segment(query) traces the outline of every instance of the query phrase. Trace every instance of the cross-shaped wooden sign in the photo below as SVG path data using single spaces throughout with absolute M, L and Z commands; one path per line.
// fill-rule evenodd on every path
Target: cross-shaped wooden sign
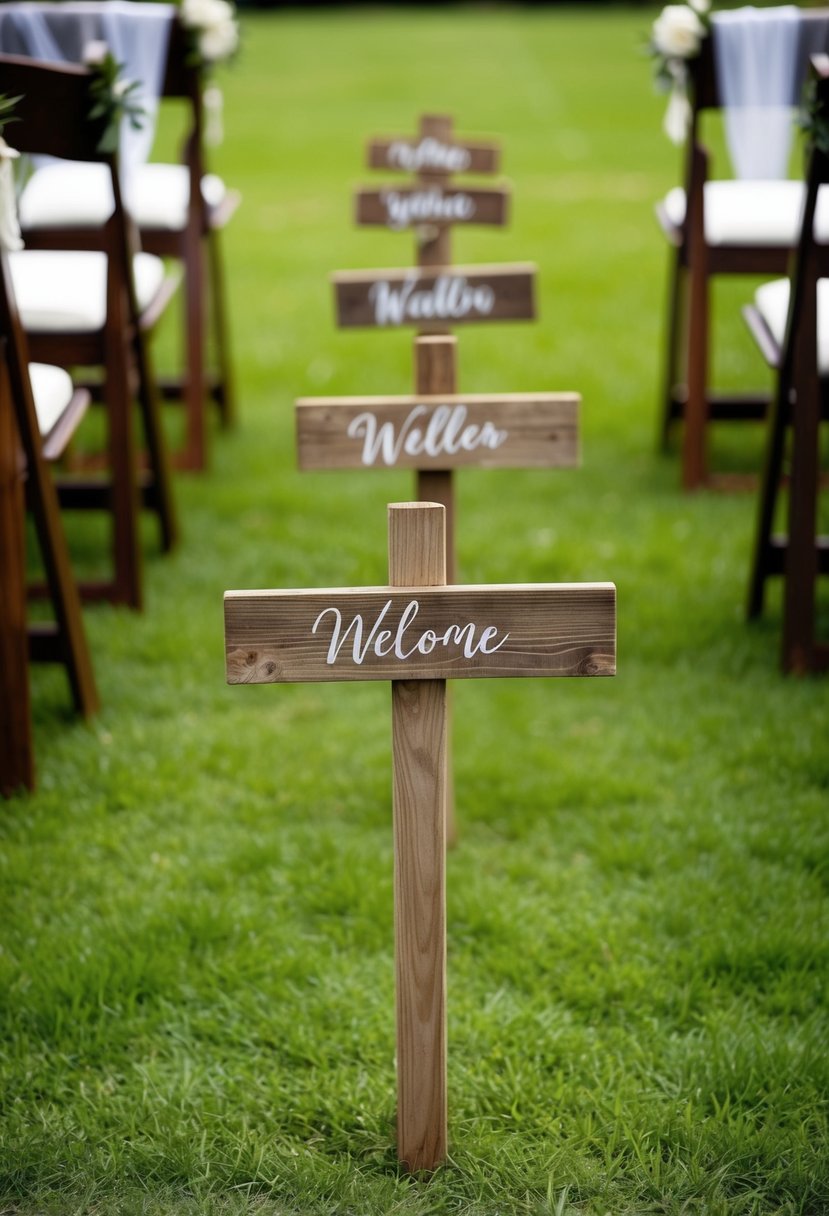
M 228 683 L 392 680 L 392 723 L 398 1099 L 397 1126 L 399 1160 L 411 1171 L 435 1169 L 447 1152 L 446 1073 L 446 913 L 445 909 L 446 683 L 447 678 L 587 676 L 615 675 L 615 587 L 610 583 L 472 586 L 446 586 L 444 511 L 439 503 L 403 503 L 389 506 L 389 586 L 325 590 L 228 591 L 225 596 L 226 667 Z

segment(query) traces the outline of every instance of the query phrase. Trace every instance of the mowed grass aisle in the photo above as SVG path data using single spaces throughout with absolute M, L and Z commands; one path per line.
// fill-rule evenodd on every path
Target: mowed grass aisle
M 39 791 L 1 806 L 2 934 L 0 941 L 0 1212 L 22 1216 L 202 1214 L 654 1214 L 819 1216 L 829 1210 L 827 1014 L 827 683 L 778 674 L 779 594 L 760 626 L 742 620 L 753 497 L 679 494 L 677 460 L 654 455 L 658 350 L 666 257 L 651 206 L 679 170 L 640 49 L 654 12 L 566 10 L 433 9 L 249 15 L 240 60 L 225 76 L 227 141 L 214 159 L 245 200 L 228 236 L 242 425 L 216 442 L 211 473 L 178 478 L 185 542 L 172 559 L 159 558 L 149 529 L 147 614 L 93 608 L 86 615 L 105 708 L 91 730 L 71 719 L 60 674 L 35 673 Z M 453 244 L 457 262 L 536 261 L 541 295 L 538 323 L 459 328 L 461 388 L 481 392 L 577 389 L 584 395 L 581 470 L 460 474 L 459 564 L 463 582 L 615 580 L 619 597 L 619 675 L 615 681 L 470 681 L 455 686 L 455 766 L 461 839 L 448 864 L 450 1162 L 427 1182 L 400 1175 L 395 1160 L 389 689 L 384 684 L 238 688 L 224 686 L 221 595 L 226 588 L 357 585 L 386 581 L 386 503 L 413 495 L 407 474 L 297 474 L 291 409 L 295 395 L 410 392 L 411 333 L 336 332 L 328 272 L 411 263 L 411 238 L 352 226 L 350 200 L 368 135 L 409 132 L 426 110 L 453 112 L 463 133 L 500 135 L 515 202 L 510 228 L 460 231 Z M 734 313 L 748 288 L 721 296 L 732 339 L 720 378 L 750 385 L 765 375 Z M 760 438 L 745 431 L 716 439 L 720 466 L 753 468 Z

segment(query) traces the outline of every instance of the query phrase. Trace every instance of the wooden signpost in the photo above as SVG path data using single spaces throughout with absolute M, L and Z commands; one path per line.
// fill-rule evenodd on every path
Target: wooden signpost
M 458 324 L 535 319 L 535 267 L 531 264 L 464 267 L 451 266 L 450 232 L 455 224 L 506 224 L 510 194 L 505 186 L 466 188 L 450 180 L 455 173 L 496 173 L 500 166 L 500 148 L 492 142 L 456 140 L 450 116 L 422 116 L 417 136 L 371 140 L 367 150 L 368 166 L 413 173 L 413 184 L 358 190 L 355 200 L 356 223 L 415 233 L 417 267 L 406 269 L 337 272 L 332 277 L 338 326 L 418 329 L 414 345 L 414 396 L 406 397 L 350 398 L 300 398 L 295 405 L 299 468 L 305 470 L 414 468 L 418 500 L 440 502 L 446 510 L 447 578 L 456 582 L 454 469 L 464 467 L 497 468 L 563 468 L 578 465 L 578 393 L 544 393 L 463 396 L 458 394 L 457 339 L 447 331 Z M 450 839 L 455 840 L 451 763 L 447 783 L 447 813 Z
M 411 1171 L 435 1169 L 447 1152 L 446 1076 L 446 974 L 445 833 L 447 754 L 446 682 L 447 678 L 603 676 L 615 675 L 615 587 L 611 584 L 446 586 L 445 510 L 439 503 L 403 503 L 389 506 L 389 585 L 385 587 L 281 591 L 227 591 L 225 598 L 226 671 L 230 684 L 320 681 L 392 680 L 392 720 L 398 1101 L 398 1158 Z

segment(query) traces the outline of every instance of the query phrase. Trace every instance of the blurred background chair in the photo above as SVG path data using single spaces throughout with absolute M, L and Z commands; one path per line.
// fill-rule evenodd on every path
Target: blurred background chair
M 714 14 L 710 36 L 703 41 L 700 55 L 689 64 L 691 123 L 685 148 L 685 186 L 672 189 L 656 208 L 660 223 L 672 247 L 659 436 L 665 448 L 674 422 L 683 420 L 682 485 L 690 491 L 710 481 L 707 446 L 710 422 L 762 420 L 768 407 L 768 393 L 717 393 L 711 388 L 711 282 L 717 275 L 784 274 L 798 236 L 803 205 L 803 182 L 784 179 L 787 172 L 792 129 L 792 107 L 798 103 L 809 54 L 829 47 L 829 9 L 797 11 L 789 9 Z M 707 112 L 725 109 L 726 130 L 737 179 L 710 179 L 711 159 L 702 141 L 702 119 Z
M 90 382 L 94 395 L 105 404 L 107 474 L 90 479 L 74 475 L 57 483 L 62 507 L 108 511 L 112 522 L 112 579 L 81 585 L 82 595 L 142 607 L 141 555 L 138 514 L 142 503 L 157 516 L 164 551 L 171 549 L 178 536 L 167 454 L 146 337 L 159 319 L 176 286 L 159 258 L 138 251 L 137 234 L 123 208 L 115 154 L 98 151 L 105 123 L 90 119 L 92 73 L 78 66 L 45 64 L 16 56 L 0 55 L 0 92 L 18 97 L 15 143 L 23 153 L 51 155 L 94 164 L 108 173 L 113 201 L 113 211 L 103 226 L 76 227 L 70 249 L 14 251 L 9 258 L 15 296 L 33 360 L 101 371 L 101 378 Z M 132 402 L 138 397 L 146 450 L 146 468 L 139 469 Z
M 744 310 L 749 326 L 769 365 L 776 370 L 776 387 L 769 419 L 764 470 L 761 484 L 749 589 L 748 616 L 753 619 L 762 613 L 767 580 L 779 574 L 784 578 L 782 664 L 785 671 L 802 674 L 829 668 L 829 644 L 818 639 L 816 596 L 818 576 L 829 574 L 829 537 L 817 535 L 820 480 L 820 427 L 829 417 L 829 227 L 817 221 L 828 203 L 820 188 L 829 181 L 829 155 L 813 144 L 809 160 L 802 228 L 790 277 L 765 284 L 756 291 L 753 304 Z M 829 137 L 829 56 L 813 60 L 817 89 L 815 107 L 824 126 L 824 137 Z M 787 534 L 773 533 L 780 500 L 788 445 L 789 455 Z
M 68 374 L 60 367 L 29 363 L 26 342 L 17 311 L 8 254 L 0 247 L 0 531 L 0 793 L 7 797 L 21 786 L 34 788 L 35 776 L 28 667 L 31 661 L 55 662 L 65 666 L 76 711 L 86 719 L 98 711 L 99 699 L 55 489 L 47 462 L 59 458 L 85 413 L 90 394 L 75 389 Z M 25 547 L 24 482 L 26 499 L 33 521 L 54 620 L 27 623 L 27 583 Z
M 4 18 L 0 13 L 0 46 L 5 22 L 9 27 L 4 38 L 14 40 L 15 48 L 41 46 L 42 21 L 68 56 L 81 54 L 78 30 L 121 43 L 118 21 L 128 21 L 131 38 L 137 28 L 163 47 L 163 68 L 157 80 L 158 65 L 141 56 L 126 66 L 127 75 L 141 69 L 145 61 L 151 79 L 147 84 L 149 140 L 145 140 L 122 175 L 125 203 L 140 231 L 144 251 L 180 261 L 184 271 L 182 373 L 160 383 L 164 396 L 185 403 L 185 439 L 176 461 L 185 468 L 203 469 L 208 457 L 208 400 L 215 400 L 222 426 L 229 426 L 235 417 L 235 396 L 220 234 L 241 198 L 206 168 L 204 74 L 194 50 L 192 32 L 176 17 L 173 6 L 120 0 L 70 0 L 59 5 L 7 4 Z M 65 248 L 79 225 L 103 222 L 112 206 L 109 183 L 100 166 L 51 164 L 37 169 L 23 190 L 20 207 L 22 228 L 28 247 Z M 180 163 L 147 163 L 158 96 L 183 103 L 186 116 Z M 89 24 L 99 14 L 100 24 Z

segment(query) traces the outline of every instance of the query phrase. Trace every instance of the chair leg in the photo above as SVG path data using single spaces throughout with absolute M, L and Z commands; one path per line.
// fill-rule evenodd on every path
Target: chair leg
M 104 385 L 104 398 L 107 412 L 110 489 L 110 502 L 113 521 L 113 552 L 115 572 L 111 600 L 139 609 L 143 606 L 141 569 L 142 561 L 139 534 L 139 494 L 132 398 L 129 386 L 129 372 L 126 341 L 110 341 L 107 345 Z
M 0 412 L 0 576 L 0 796 L 9 797 L 22 787 L 34 789 L 35 780 L 27 642 L 23 497 L 18 456 L 18 448 L 5 369 L 1 369 Z
M 185 368 L 184 399 L 186 423 L 186 438 L 181 466 L 200 471 L 207 463 L 206 379 L 205 375 L 206 353 L 205 330 L 205 255 L 202 238 L 195 222 L 191 222 L 184 236 Z
M 676 409 L 676 390 L 680 380 L 681 358 L 684 316 L 683 299 L 687 286 L 685 269 L 682 264 L 682 251 L 676 248 L 669 273 L 667 312 L 668 316 L 667 335 L 664 351 L 663 382 L 661 401 L 662 411 L 659 424 L 658 449 L 666 452 Z
M 224 268 L 219 230 L 209 228 L 206 237 L 209 265 L 211 319 L 218 373 L 218 382 L 216 389 L 221 424 L 224 429 L 232 428 L 237 418 L 237 409 L 226 296 Z
M 148 492 L 149 504 L 158 516 L 161 538 L 162 552 L 169 552 L 178 542 L 180 534 L 174 499 L 169 456 L 164 432 L 154 371 L 146 337 L 136 328 L 134 342 L 135 359 L 138 373 L 138 395 L 148 459 L 150 482 Z
M 708 415 L 707 380 L 709 337 L 709 293 L 710 283 L 702 257 L 698 256 L 689 273 L 689 299 L 687 393 L 682 460 L 682 483 L 685 490 L 695 490 L 705 482 L 707 473 L 706 442 Z
M 783 469 L 787 420 L 790 413 L 788 377 L 781 376 L 777 391 L 774 397 L 768 422 L 767 442 L 760 488 L 758 510 L 749 586 L 747 613 L 748 620 L 761 616 L 763 610 L 765 585 L 767 579 L 774 569 L 772 559 L 772 538 L 775 512 L 778 498 Z
M 809 376 L 799 375 L 796 401 L 793 407 L 792 463 L 789 496 L 789 519 L 785 566 L 782 662 L 784 671 L 800 675 L 816 669 L 815 593 L 818 572 L 817 527 L 817 500 L 819 465 L 820 392 L 813 370 Z M 816 361 L 813 349 L 812 368 Z

